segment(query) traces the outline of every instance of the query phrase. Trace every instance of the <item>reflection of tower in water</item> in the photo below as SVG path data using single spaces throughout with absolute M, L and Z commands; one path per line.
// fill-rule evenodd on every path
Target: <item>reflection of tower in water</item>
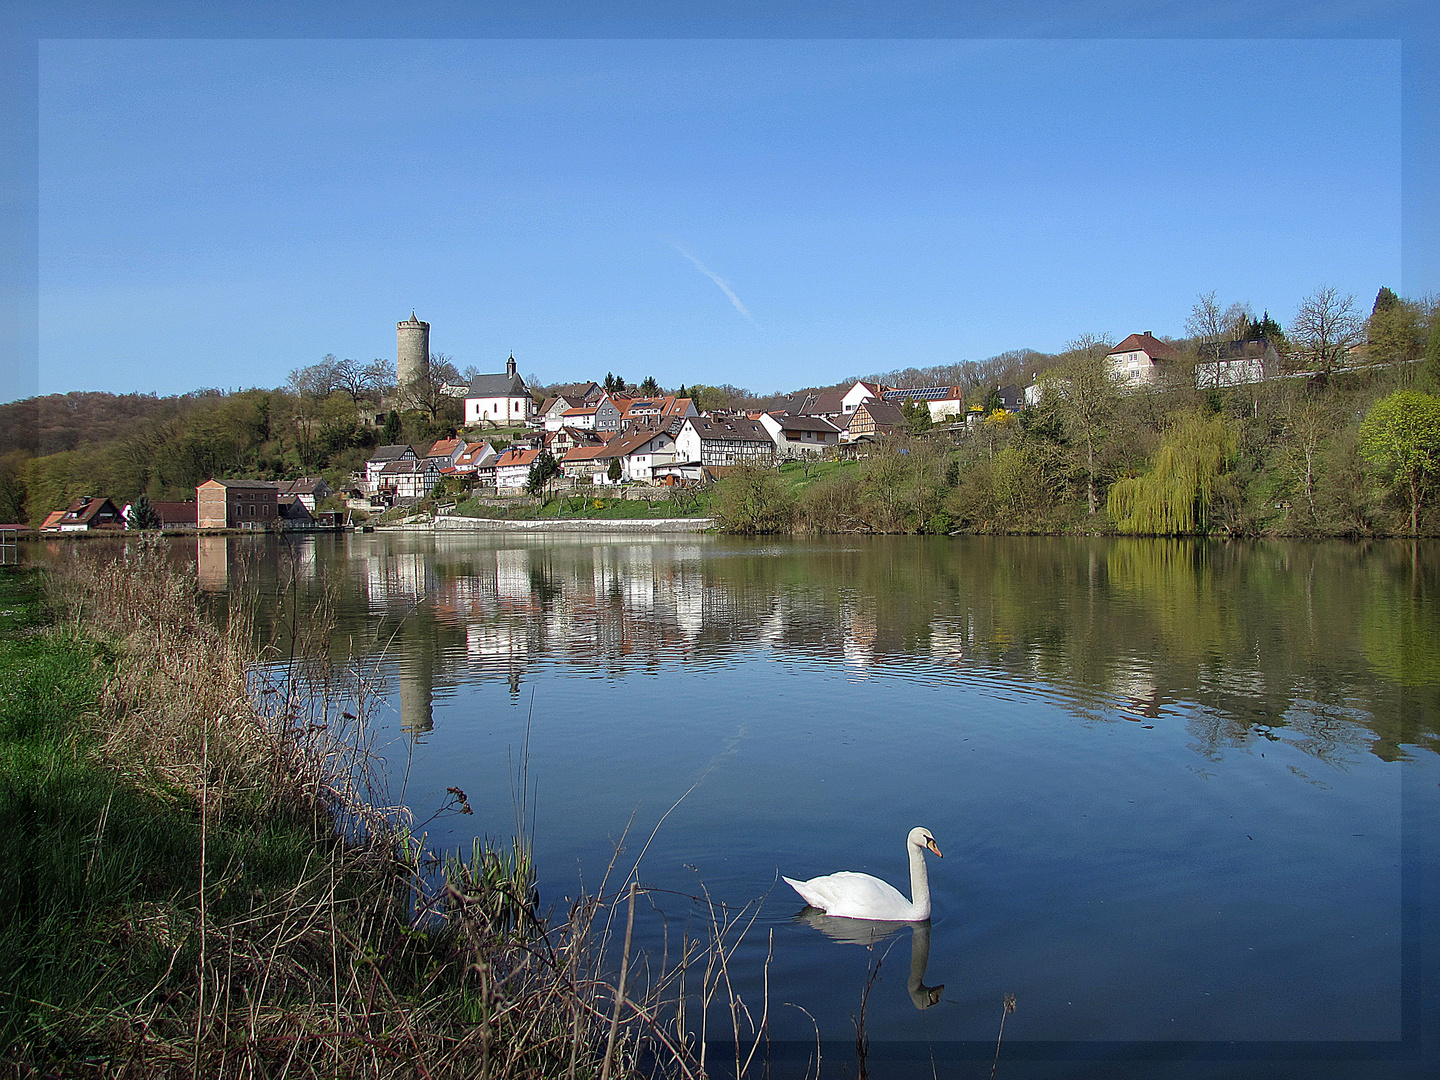
M 398 664 L 399 706 L 401 729 L 415 736 L 428 732 L 433 729 L 433 704 L 432 667 L 429 657 L 422 655 L 406 656 L 403 652 Z

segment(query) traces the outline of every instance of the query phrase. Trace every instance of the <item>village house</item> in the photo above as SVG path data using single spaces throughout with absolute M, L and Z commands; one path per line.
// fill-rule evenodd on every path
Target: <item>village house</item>
M 262 529 L 270 527 L 279 517 L 278 496 L 275 484 L 266 481 L 242 479 L 211 479 L 196 488 L 197 529 L 240 528 Z
M 776 411 L 758 414 L 756 418 L 767 431 L 782 457 L 791 457 L 801 454 L 817 455 L 839 444 L 842 430 L 833 422 L 822 417 Z
M 1173 346 L 1154 337 L 1150 332 L 1131 334 L 1110 351 L 1106 356 L 1112 375 L 1125 386 L 1139 386 L 1152 385 L 1159 381 L 1165 366 L 1183 359 L 1181 353 Z
M 897 389 L 888 388 L 880 395 L 882 399 L 897 405 L 920 403 L 927 407 L 932 422 L 963 419 L 963 405 L 961 388 L 952 386 Z
M 371 495 L 377 493 L 381 473 L 392 462 L 404 460 L 421 460 L 427 451 L 405 444 L 393 444 L 374 448 L 366 462 L 365 474 L 361 484 L 364 494 Z
M 297 497 L 309 511 L 313 512 L 318 504 L 333 493 L 333 490 L 324 479 L 315 477 L 303 477 L 292 481 L 281 481 L 277 483 L 277 494 L 282 499 L 288 496 Z
M 1280 358 L 1274 346 L 1266 337 L 1247 340 L 1235 340 L 1202 346 L 1200 350 L 1200 361 L 1196 368 L 1196 383 L 1199 388 L 1217 388 L 1253 384 L 1280 376 Z
M 677 457 L 676 438 L 666 430 L 638 430 L 623 433 L 606 445 L 622 461 L 622 481 L 649 483 L 655 481 L 655 468 L 672 463 Z
M 97 530 L 122 530 L 127 527 L 122 511 L 107 497 L 83 496 L 74 500 L 67 509 L 51 512 L 41 525 L 41 532 L 79 532 Z
M 859 403 L 842 437 L 843 442 L 852 442 L 866 438 L 875 438 L 882 435 L 903 432 L 907 426 L 906 418 L 897 404 L 878 399 L 866 399 Z
M 686 418 L 676 438 L 676 460 L 697 463 L 703 467 L 716 467 L 768 463 L 774 460 L 776 445 L 761 422 L 744 417 L 696 416 Z
M 560 423 L 550 430 L 565 426 L 604 432 L 612 432 L 620 429 L 621 411 L 608 395 L 603 395 L 597 402 L 566 410 L 561 413 Z
M 426 498 L 439 482 L 440 476 L 439 459 L 427 458 L 422 460 L 415 457 L 402 457 L 387 463 L 377 476 L 373 494 L 383 500 L 398 501 L 414 501 Z
M 162 529 L 180 529 L 193 530 L 198 526 L 197 503 L 192 501 L 157 501 L 150 504 L 160 521 Z
M 528 482 L 530 469 L 541 452 L 541 448 L 516 445 L 507 449 L 496 458 L 495 465 L 495 484 L 496 488 L 524 489 Z
M 523 380 L 517 373 L 516 362 L 512 354 L 508 359 L 505 373 L 475 375 L 465 393 L 464 402 L 464 421 L 467 426 L 483 424 L 498 427 L 529 423 L 535 408 L 534 400 Z

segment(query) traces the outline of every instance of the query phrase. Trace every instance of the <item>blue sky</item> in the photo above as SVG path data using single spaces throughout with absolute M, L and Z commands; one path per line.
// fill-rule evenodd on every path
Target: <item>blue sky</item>
M 1382 283 L 1410 296 L 1440 289 L 1436 260 L 1406 249 L 1417 229 L 1413 177 L 1411 57 L 1396 37 L 1212 39 L 1191 31 L 1175 38 L 622 39 L 377 39 L 120 36 L 37 40 L 37 370 L 11 372 L 3 398 L 72 390 L 181 392 L 205 386 L 272 386 L 328 352 L 364 360 L 394 354 L 394 323 L 414 311 L 432 323 L 432 348 L 482 370 L 500 370 L 507 355 L 546 381 L 653 374 L 662 384 L 727 382 L 766 392 L 894 368 L 981 359 L 1013 347 L 1055 350 L 1082 331 L 1179 333 L 1198 292 L 1248 302 L 1287 321 L 1304 295 L 1323 283 L 1357 295 L 1366 308 Z

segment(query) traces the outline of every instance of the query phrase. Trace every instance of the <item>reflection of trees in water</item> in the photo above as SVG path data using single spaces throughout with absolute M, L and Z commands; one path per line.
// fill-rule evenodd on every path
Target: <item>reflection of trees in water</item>
M 1249 543 L 1128 539 L 883 537 L 799 542 L 741 540 L 565 543 L 499 538 L 490 546 L 410 537 L 321 545 L 292 588 L 333 594 L 339 618 L 331 638 L 334 654 L 377 653 L 400 628 L 392 648 L 434 663 L 436 688 L 461 677 L 506 678 L 513 685 L 541 657 L 612 676 L 669 662 L 723 662 L 738 649 L 765 649 L 781 657 L 830 658 L 870 672 L 976 683 L 996 676 L 1055 687 L 1079 716 L 1153 723 L 1183 712 L 1197 752 L 1210 757 L 1266 739 L 1281 739 L 1317 757 L 1338 761 L 1366 748 L 1384 758 L 1397 757 L 1403 744 L 1435 746 L 1440 702 L 1440 546 L 1433 544 Z M 287 575 L 272 551 L 271 582 Z

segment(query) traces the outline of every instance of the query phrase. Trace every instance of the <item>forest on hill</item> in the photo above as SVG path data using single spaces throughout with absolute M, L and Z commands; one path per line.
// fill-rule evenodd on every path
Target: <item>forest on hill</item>
M 1223 532 L 1228 534 L 1373 535 L 1440 532 L 1435 505 L 1440 476 L 1440 348 L 1436 300 L 1405 300 L 1382 288 L 1367 317 L 1357 312 L 1353 298 L 1318 288 L 1287 328 L 1239 303 L 1221 307 L 1213 293 L 1198 298 L 1182 338 L 1165 338 L 1177 357 L 1153 383 L 1131 388 L 1118 383 L 1104 356 L 1115 346 L 1109 334 L 1082 334 L 1058 355 L 1018 349 L 987 360 L 871 373 L 866 380 L 897 387 L 955 385 L 980 415 L 962 430 L 935 431 L 915 412 L 907 435 L 891 440 L 859 467 L 815 473 L 805 467 L 799 486 L 759 480 L 787 529 L 895 531 Z M 216 476 L 286 479 L 319 474 L 341 491 L 376 444 L 428 441 L 460 430 L 459 401 L 441 391 L 463 375 L 437 355 L 429 384 L 398 393 L 385 363 L 361 366 L 332 356 L 293 372 L 284 388 L 198 391 L 178 396 L 77 392 L 0 405 L 0 521 L 35 523 L 80 495 L 107 495 L 118 502 L 192 499 L 196 485 Z M 1274 344 L 1281 370 L 1262 383 L 1230 387 L 1198 387 L 1196 368 L 1226 341 L 1258 337 Z M 775 408 L 787 395 L 761 396 L 733 386 L 695 383 L 683 388 L 702 410 Z M 996 403 L 1001 386 L 1032 383 L 1040 390 L 1039 406 L 1010 413 Z M 623 377 L 606 372 L 606 386 L 630 389 Z M 849 387 L 854 378 L 791 393 Z M 664 390 L 650 377 L 635 389 Z

